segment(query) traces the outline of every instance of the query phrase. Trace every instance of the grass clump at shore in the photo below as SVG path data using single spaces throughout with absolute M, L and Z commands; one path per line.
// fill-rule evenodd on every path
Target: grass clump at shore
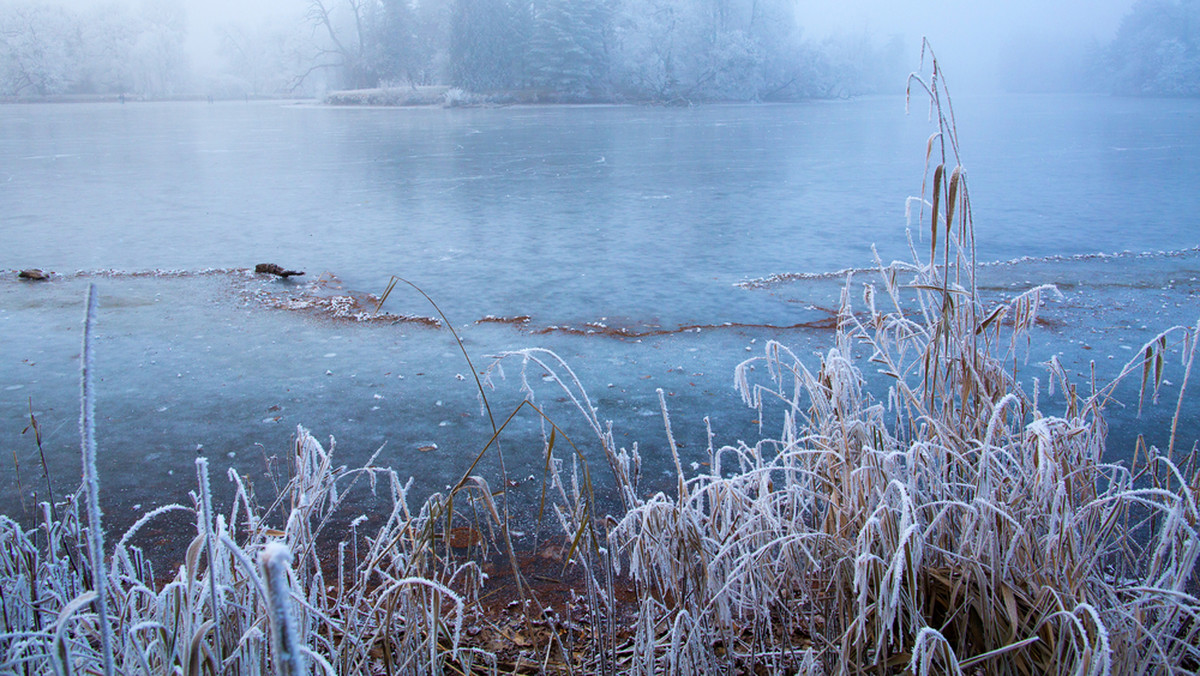
M 0 671 L 7 673 L 252 674 L 349 673 L 528 673 L 1183 674 L 1200 670 L 1200 601 L 1196 597 L 1200 534 L 1200 474 L 1193 449 L 1177 448 L 1178 404 L 1166 449 L 1141 446 L 1131 464 L 1108 461 L 1104 413 L 1121 378 L 1139 379 L 1143 395 L 1156 397 L 1169 368 L 1181 368 L 1180 403 L 1192 368 L 1200 327 L 1172 327 L 1147 343 L 1112 384 L 1077 383 L 1052 359 L 1045 388 L 1020 378 L 1023 345 L 1049 286 L 986 307 L 976 289 L 970 199 L 945 86 L 935 60 L 930 78 L 911 81 L 929 95 L 938 130 L 930 139 L 919 221 L 928 244 L 913 243 L 911 263 L 880 264 L 873 284 L 846 284 L 831 346 L 812 367 L 777 341 L 738 368 L 735 379 L 746 403 L 782 423 L 758 442 L 709 448 L 708 472 L 690 477 L 679 462 L 664 396 L 662 416 L 677 472 L 675 491 L 645 496 L 639 489 L 639 449 L 621 449 L 567 363 L 543 349 L 510 353 L 495 364 L 518 361 L 522 372 L 546 373 L 586 420 L 613 476 L 621 511 L 602 514 L 584 455 L 531 402 L 519 408 L 545 420 L 543 513 L 557 521 L 563 570 L 573 569 L 579 600 L 572 615 L 542 603 L 510 545 L 504 496 L 469 471 L 457 485 L 410 508 L 407 483 L 372 458 L 360 469 L 346 469 L 303 428 L 289 457 L 291 479 L 269 506 L 234 472 L 235 498 L 223 514 L 212 507 L 207 463 L 197 461 L 198 488 L 189 505 L 168 505 L 146 514 L 108 550 L 96 540 L 95 481 L 58 506 L 43 505 L 41 522 L 31 530 L 0 516 Z M 132 543 L 139 529 L 171 512 L 195 522 L 182 566 L 163 576 Z M 518 616 L 505 625 L 486 613 L 489 581 L 480 554 L 495 542 L 511 564 Z M 390 505 L 378 529 L 359 537 L 357 521 L 336 529 L 348 495 L 366 486 Z M 873 370 L 889 387 L 881 399 L 866 385 Z M 494 451 L 505 421 L 479 453 Z

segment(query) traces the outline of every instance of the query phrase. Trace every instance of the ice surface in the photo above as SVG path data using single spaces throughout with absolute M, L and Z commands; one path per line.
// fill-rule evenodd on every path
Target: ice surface
M 30 403 L 41 427 L 50 476 L 60 495 L 78 482 L 78 318 L 86 284 L 95 282 L 101 294 L 96 346 L 98 446 L 106 514 L 116 527 L 133 522 L 142 508 L 186 500 L 186 478 L 198 453 L 210 458 L 218 478 L 229 465 L 266 490 L 271 466 L 278 478 L 286 474 L 286 454 L 296 423 L 336 438 L 340 463 L 359 463 L 385 444 L 380 461 L 416 478 L 416 493 L 442 490 L 458 480 L 492 433 L 472 379 L 449 331 L 420 322 L 362 322 L 307 307 L 286 307 L 262 300 L 303 291 L 303 285 L 251 278 L 241 271 L 193 275 L 136 276 L 113 274 L 62 277 L 51 283 L 0 282 L 0 335 L 6 347 L 0 378 L 21 388 L 0 396 L 0 440 L 18 456 L 23 491 L 41 490 L 39 457 L 26 427 Z M 781 330 L 732 326 L 632 338 L 602 333 L 536 332 L 527 326 L 459 319 L 460 333 L 479 371 L 489 366 L 488 355 L 540 344 L 564 357 L 588 390 L 602 420 L 613 420 L 619 445 L 642 447 L 646 489 L 670 489 L 674 470 L 655 390 L 663 389 L 683 463 L 701 465 L 707 457 L 703 417 L 710 416 L 718 445 L 757 437 L 757 412 L 744 408 L 732 386 L 733 367 L 773 337 L 818 360 L 832 333 L 820 328 Z M 984 297 L 1008 297 L 1040 283 L 1056 283 L 1064 295 L 1045 306 L 1023 373 L 1047 381 L 1037 364 L 1055 355 L 1085 383 L 1094 359 L 1100 380 L 1110 377 L 1152 337 L 1169 325 L 1195 322 L 1200 301 L 1200 252 L 1171 255 L 1035 260 L 982 268 Z M 1127 456 L 1138 433 L 1163 446 L 1177 382 L 1169 377 L 1159 405 L 1136 417 L 1136 377 L 1119 394 L 1127 408 L 1111 407 L 1113 457 Z M 501 437 L 514 501 L 534 499 L 538 485 L 523 478 L 541 475 L 541 427 L 533 415 L 520 416 Z M 580 447 L 601 483 L 607 471 L 592 433 L 556 385 L 536 372 L 529 378 L 539 402 Z M 773 295 L 780 306 L 835 303 L 843 280 L 807 279 L 741 292 Z M 519 365 L 511 361 L 486 393 L 501 420 L 521 401 Z M 0 499 L 7 513 L 21 513 L 14 473 L 6 473 Z M 1195 404 L 1189 404 L 1182 436 L 1186 447 L 1197 437 Z M 499 463 L 490 454 L 474 472 L 500 483 Z M 863 272 L 852 279 L 855 287 L 875 279 Z M 767 434 L 782 421 L 769 418 L 761 422 Z

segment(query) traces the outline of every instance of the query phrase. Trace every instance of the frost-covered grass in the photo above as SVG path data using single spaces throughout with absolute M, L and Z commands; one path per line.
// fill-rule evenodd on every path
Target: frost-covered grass
M 639 490 L 639 448 L 622 449 L 566 362 L 537 348 L 502 355 L 484 375 L 515 363 L 530 401 L 512 414 L 540 416 L 546 429 L 542 512 L 556 522 L 578 575 L 581 616 L 562 618 L 536 602 L 537 585 L 513 572 L 526 609 L 521 637 L 492 624 L 493 634 L 524 644 L 537 624 L 544 641 L 523 647 L 530 670 L 579 673 L 964 673 L 1183 674 L 1200 669 L 1197 577 L 1200 473 L 1193 448 L 1177 447 L 1174 419 L 1167 449 L 1142 448 L 1130 465 L 1107 460 L 1104 412 L 1121 378 L 1140 379 L 1143 396 L 1156 398 L 1168 369 L 1180 369 L 1179 401 L 1184 397 L 1200 327 L 1170 327 L 1147 343 L 1112 383 L 1074 382 L 1054 360 L 1042 379 L 1026 378 L 1022 347 L 1048 286 L 986 307 L 975 289 L 970 202 L 948 103 L 936 64 L 930 79 L 913 81 L 929 93 L 939 132 L 930 138 L 928 188 L 916 214 L 927 241 L 913 244 L 911 263 L 879 264 L 869 283 L 848 279 L 832 344 L 812 365 L 774 341 L 734 374 L 744 400 L 782 425 L 756 442 L 709 448 L 707 473 L 689 476 L 680 462 L 664 397 L 663 422 L 678 474 L 674 492 L 647 495 Z M 477 612 L 489 591 L 482 566 L 457 545 L 499 542 L 514 568 L 503 496 L 470 470 L 453 489 L 412 506 L 400 473 L 374 464 L 348 470 L 302 428 L 289 455 L 291 480 L 269 506 L 233 471 L 235 497 L 224 513 L 213 507 L 207 462 L 197 461 L 198 487 L 188 505 L 167 505 L 147 514 L 106 549 L 99 539 L 95 481 L 52 510 L 31 530 L 0 516 L 0 673 L 105 673 L 109 642 L 113 671 L 126 674 L 489 673 L 512 665 L 475 631 L 491 621 Z M 587 422 L 611 472 L 621 508 L 617 515 L 602 514 L 593 493 L 601 485 L 579 449 L 531 400 L 544 373 Z M 178 537 L 190 541 L 182 566 L 163 576 L 133 543 L 146 525 L 174 513 L 195 522 Z M 367 486 L 390 506 L 374 531 L 336 526 L 350 494 Z M 480 443 L 480 454 L 496 452 L 508 421 L 497 421 L 495 436 Z M 87 354 L 85 346 L 84 451 L 89 453 Z
M 332 454 L 301 429 L 292 454 L 294 478 L 284 489 L 279 503 L 264 511 L 236 473 L 229 472 L 238 495 L 226 515 L 213 512 L 205 459 L 197 460 L 200 487 L 189 505 L 170 504 L 145 514 L 108 552 L 101 569 L 83 555 L 85 533 L 79 495 L 60 506 L 56 520 L 46 505 L 41 524 L 28 531 L 6 517 L 0 517 L 0 607 L 0 673 L 97 673 L 103 664 L 99 641 L 105 625 L 97 611 L 94 579 L 107 580 L 108 633 L 112 636 L 117 674 L 220 674 L 380 673 L 390 657 L 389 673 L 438 673 L 450 659 L 464 666 L 481 659 L 459 641 L 465 605 L 479 590 L 478 567 L 469 561 L 451 565 L 434 551 L 434 531 L 440 519 L 438 498 L 429 499 L 416 514 L 408 510 L 404 486 L 394 472 L 371 467 L 355 470 L 332 466 Z M 354 482 L 369 481 L 391 500 L 394 509 L 362 550 L 349 538 L 338 544 L 333 561 L 322 561 L 316 546 L 330 520 Z M 195 520 L 195 529 L 178 535 L 191 541 L 183 563 L 164 585 L 142 550 L 129 544 L 147 524 L 172 512 L 184 512 Z M 283 519 L 281 531 L 265 526 L 271 515 Z
M 329 105 L 406 106 L 425 106 L 446 104 L 450 99 L 452 90 L 445 86 L 396 86 L 392 87 L 329 92 L 323 101 Z

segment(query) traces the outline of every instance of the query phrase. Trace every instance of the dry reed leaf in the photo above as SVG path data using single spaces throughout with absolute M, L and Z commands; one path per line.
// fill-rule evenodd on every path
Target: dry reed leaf
M 939 207 L 941 198 L 941 188 L 945 167 L 942 163 L 935 168 L 931 196 L 932 207 L 931 208 L 931 246 L 930 265 L 934 264 L 936 257 L 938 238 Z
M 951 230 L 960 190 L 962 186 L 962 177 L 963 169 L 961 165 L 957 165 L 953 170 L 949 181 L 948 198 L 946 208 L 947 213 L 946 218 L 947 232 Z

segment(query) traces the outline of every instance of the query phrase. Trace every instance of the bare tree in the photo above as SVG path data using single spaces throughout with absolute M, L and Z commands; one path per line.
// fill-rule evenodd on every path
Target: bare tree
M 310 26 L 313 52 L 310 65 L 295 78 L 293 86 L 299 86 L 314 73 L 320 71 L 336 71 L 340 77 L 342 85 L 351 88 L 361 88 L 375 85 L 379 81 L 375 66 L 379 58 L 368 30 L 382 13 L 382 4 L 377 0 L 309 0 L 307 19 Z

